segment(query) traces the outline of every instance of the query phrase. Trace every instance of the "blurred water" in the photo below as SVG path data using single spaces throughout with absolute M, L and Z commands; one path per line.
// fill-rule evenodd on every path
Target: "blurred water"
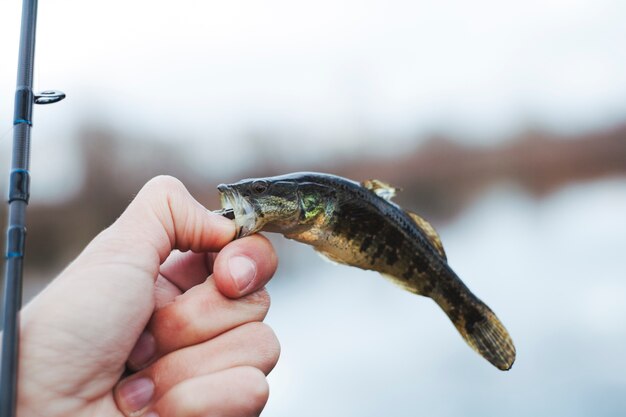
M 571 186 L 543 200 L 535 200 L 507 185 L 493 190 L 458 219 L 440 231 L 452 266 L 471 288 L 499 314 L 517 344 L 518 358 L 511 372 L 499 372 L 467 347 L 444 315 L 432 301 L 403 292 L 374 273 L 322 262 L 309 247 L 275 240 L 282 258 L 288 260 L 270 287 L 273 303 L 268 320 L 282 342 L 282 357 L 270 378 L 272 394 L 264 415 L 271 417 L 292 416 L 497 416 L 617 416 L 626 413 L 626 362 L 622 356 L 626 345 L 626 260 L 621 253 L 626 246 L 626 180 L 618 179 Z

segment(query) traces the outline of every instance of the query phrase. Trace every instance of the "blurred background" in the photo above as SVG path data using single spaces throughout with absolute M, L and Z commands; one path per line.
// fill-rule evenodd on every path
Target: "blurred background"
M 272 235 L 282 263 L 269 288 L 274 302 L 267 320 L 281 340 L 283 357 L 270 377 L 272 394 L 264 416 L 617 416 L 626 413 L 626 165 L 626 3 L 615 0 L 481 1 L 256 1 L 111 1 L 99 3 L 59 0 L 39 4 L 35 90 L 62 89 L 69 97 L 59 105 L 35 108 L 32 157 L 32 183 L 25 279 L 27 300 L 45 286 L 95 234 L 115 219 L 145 181 L 157 174 L 172 174 L 184 181 L 196 198 L 211 209 L 219 209 L 215 184 L 250 177 L 306 170 L 330 172 L 359 180 L 378 178 L 403 188 L 396 201 L 430 220 L 441 233 L 450 264 L 470 287 L 497 312 L 515 340 L 519 358 L 509 373 L 497 371 L 465 345 L 449 321 L 431 300 L 407 294 L 373 273 L 325 263 L 308 247 Z M 8 182 L 21 1 L 0 2 L 0 170 Z

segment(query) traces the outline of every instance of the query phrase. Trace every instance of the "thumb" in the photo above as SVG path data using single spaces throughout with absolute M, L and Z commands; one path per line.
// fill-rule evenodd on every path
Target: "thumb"
M 98 235 L 72 264 L 22 312 L 22 324 L 26 330 L 23 337 L 36 338 L 35 343 L 45 341 L 51 349 L 60 352 L 72 352 L 78 358 L 80 353 L 99 358 L 100 369 L 110 369 L 116 379 L 137 338 L 146 324 L 154 308 L 153 288 L 159 267 L 173 249 L 200 251 L 218 251 L 235 237 L 235 227 L 233 222 L 210 212 L 193 199 L 180 181 L 170 177 L 157 177 L 146 184 L 125 211 L 113 225 Z M 83 376 L 86 382 L 93 376 L 83 367 L 74 376 L 79 379 Z M 25 348 L 30 345 L 23 339 Z
M 109 262 L 121 261 L 153 273 L 155 279 L 159 266 L 169 255 L 174 248 L 183 251 L 191 250 L 195 252 L 218 251 L 234 239 L 236 230 L 233 222 L 209 211 L 194 199 L 179 180 L 168 176 L 159 176 L 149 181 L 114 224 L 103 232 L 89 245 L 81 256 L 80 261 L 90 261 L 93 254 L 98 257 L 105 253 L 112 257 Z

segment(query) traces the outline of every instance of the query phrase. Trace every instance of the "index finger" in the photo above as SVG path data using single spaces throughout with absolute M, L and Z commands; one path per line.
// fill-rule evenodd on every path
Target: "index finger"
M 232 298 L 236 298 L 250 293 L 265 286 L 277 268 L 277 258 L 271 242 L 262 235 L 253 235 L 228 243 L 220 253 L 208 252 L 199 253 L 174 251 L 161 266 L 160 271 L 161 276 L 176 286 L 180 292 L 185 292 L 194 286 L 203 283 L 214 271 L 217 285 L 222 293 Z M 246 272 L 250 274 L 248 278 L 244 276 Z M 246 270 L 247 266 L 251 270 Z

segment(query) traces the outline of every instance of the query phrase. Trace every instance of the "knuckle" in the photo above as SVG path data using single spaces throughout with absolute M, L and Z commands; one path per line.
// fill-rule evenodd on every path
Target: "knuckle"
M 269 386 L 264 374 L 256 368 L 252 367 L 241 367 L 239 369 L 241 380 L 246 382 L 241 388 L 243 392 L 241 398 L 245 399 L 245 402 L 241 406 L 241 414 L 247 416 L 257 416 L 260 414 L 268 400 L 269 396 Z
M 277 362 L 280 355 L 280 344 L 277 337 L 271 327 L 261 322 L 253 322 L 245 325 L 246 329 L 249 333 L 249 340 L 253 342 L 258 360 L 258 365 L 260 370 L 267 374 L 273 369 Z
M 167 394 L 170 405 L 174 405 L 169 413 L 165 413 L 166 416 L 183 415 L 191 417 L 200 416 L 205 412 L 205 405 L 202 400 L 202 397 L 195 395 L 196 390 L 193 382 L 188 380 L 175 385 Z
M 184 186 L 181 181 L 176 178 L 172 176 L 166 175 L 161 175 L 154 177 L 147 182 L 146 185 L 147 188 L 155 188 L 161 190 L 177 190 L 185 187 Z
M 169 350 L 179 345 L 181 338 L 172 338 L 171 335 L 185 335 L 189 332 L 189 327 L 193 322 L 188 319 L 194 314 L 193 307 L 185 298 L 178 296 L 170 303 L 156 311 L 150 325 L 152 332 L 158 339 L 162 349 Z
M 172 387 L 156 405 L 160 416 L 172 416 L 199 417 L 209 415 L 235 415 L 243 417 L 259 416 L 269 397 L 269 386 L 262 371 L 250 366 L 241 366 L 212 375 L 194 380 L 186 380 Z M 237 396 L 229 396 L 228 392 L 236 388 Z M 226 404 L 223 400 L 225 395 L 229 400 Z M 214 398 L 216 393 L 219 398 Z
M 276 343 L 276 337 L 274 332 L 270 326 L 262 322 L 253 322 L 246 325 L 252 337 L 262 342 L 267 344 Z
M 172 201 L 178 201 L 180 198 L 171 198 L 180 195 L 185 192 L 186 189 L 180 180 L 170 176 L 164 175 L 160 175 L 149 180 L 140 191 L 137 197 L 137 201 L 141 201 L 149 206 L 151 210 L 155 212 L 162 220 L 169 219 L 172 215 L 172 209 L 171 205 Z M 171 223 L 171 219 L 165 223 Z
M 249 304 L 256 306 L 262 313 L 264 318 L 269 309 L 271 302 L 271 298 L 268 291 L 264 288 L 262 288 L 248 295 L 241 299 L 243 301 Z
M 165 328 L 166 327 L 173 332 L 180 334 L 185 333 L 191 323 L 190 318 L 194 317 L 195 309 L 193 305 L 185 298 L 178 296 L 170 306 L 170 315 L 164 319 Z

